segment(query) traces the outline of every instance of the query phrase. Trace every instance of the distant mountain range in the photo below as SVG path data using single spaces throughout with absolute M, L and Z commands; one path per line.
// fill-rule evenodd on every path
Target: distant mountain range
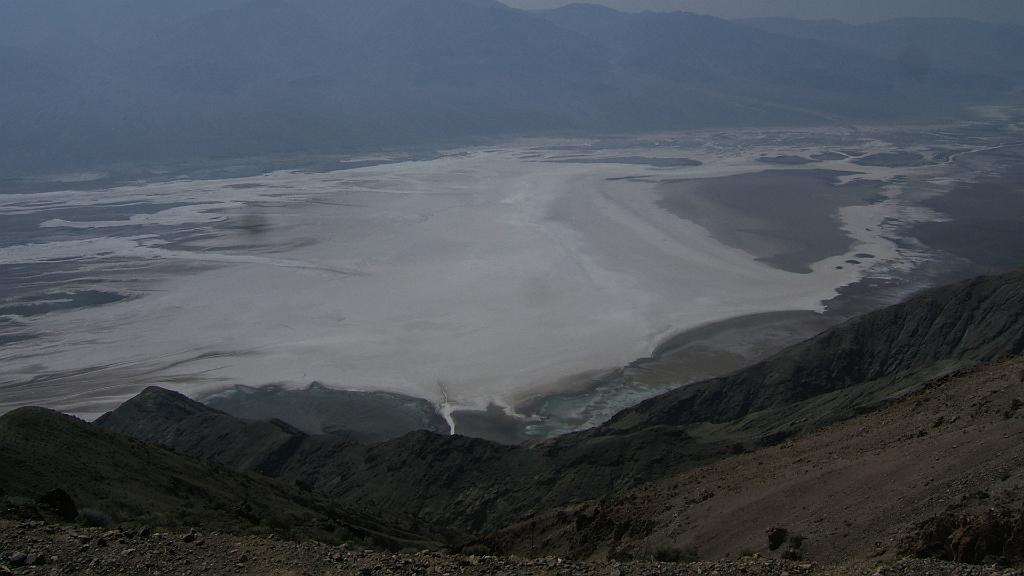
M 1024 24 L 1024 7 L 1016 0 L 974 0 L 967 2 L 960 0 L 860 0 L 854 3 L 837 0 L 593 0 L 586 0 L 590 3 L 603 5 L 617 10 L 634 12 L 651 11 L 665 12 L 674 11 L 685 11 L 731 19 L 765 17 L 783 17 L 810 20 L 838 20 L 855 23 L 873 22 L 906 17 L 947 17 L 968 18 L 989 22 Z M 574 0 L 502 0 L 504 4 L 524 9 L 549 9 L 571 4 Z
M 926 70 L 937 68 L 1000 77 L 1020 85 L 1024 76 L 1024 59 L 1018 56 L 1024 47 L 1020 26 L 977 22 L 963 19 L 945 18 L 911 18 L 856 25 L 835 21 L 809 21 L 781 18 L 743 19 L 742 23 L 773 33 L 818 41 L 879 58 L 899 61 L 905 66 Z
M 527 12 L 490 0 L 229 0 L 162 2 L 153 0 L 1 0 L 0 11 L 0 167 L 9 174 L 123 162 L 145 162 L 282 153 L 326 152 L 386 146 L 440 145 L 514 134 L 572 134 L 719 126 L 873 121 L 924 118 L 956 113 L 967 103 L 1005 101 L 1019 89 L 1024 29 L 962 20 L 906 20 L 869 26 L 770 20 L 737 22 L 687 14 L 626 14 L 595 6 L 575 5 L 551 11 Z

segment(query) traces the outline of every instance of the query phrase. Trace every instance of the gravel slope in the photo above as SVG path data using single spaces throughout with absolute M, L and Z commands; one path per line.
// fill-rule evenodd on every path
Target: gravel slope
M 648 550 L 667 545 L 696 551 L 704 558 L 734 557 L 749 550 L 768 554 L 766 531 L 774 526 L 805 537 L 799 555 L 821 562 L 840 562 L 918 554 L 975 562 L 1024 558 L 1024 442 L 1024 356 L 976 368 L 931 382 L 921 391 L 887 407 L 774 446 L 727 458 L 606 499 L 554 511 L 509 528 L 494 539 L 494 547 L 528 555 L 543 551 L 577 557 L 644 556 Z
M 107 575 L 160 575 L 237 574 L 259 576 L 335 575 L 342 576 L 502 575 L 565 576 L 689 576 L 693 575 L 744 576 L 808 576 L 830 574 L 881 574 L 892 575 L 931 574 L 935 576 L 1020 575 L 1019 571 L 959 565 L 933 561 L 904 561 L 878 566 L 829 567 L 807 562 L 783 561 L 754 556 L 726 562 L 668 563 L 627 563 L 611 562 L 575 563 L 552 557 L 533 559 L 449 555 L 433 552 L 398 554 L 377 552 L 311 542 L 298 543 L 261 537 L 239 537 L 213 533 L 207 534 L 187 533 L 183 534 L 155 533 L 141 536 L 137 533 L 30 522 L 0 522 L 0 574 Z M 29 560 L 39 565 L 25 566 Z

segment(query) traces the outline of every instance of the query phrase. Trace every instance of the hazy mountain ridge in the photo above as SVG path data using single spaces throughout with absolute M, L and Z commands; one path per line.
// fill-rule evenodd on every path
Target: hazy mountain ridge
M 887 87 L 891 90 L 915 89 L 913 79 L 905 78 L 897 54 L 869 55 L 864 46 L 837 46 L 827 36 L 810 38 L 800 34 L 789 34 L 775 30 L 750 30 L 732 21 L 682 12 L 626 14 L 592 5 L 578 4 L 538 13 L 548 20 L 610 46 L 618 52 L 618 57 L 624 66 L 682 81 L 697 79 L 748 83 L 755 89 L 763 83 L 800 81 L 799 72 L 833 76 L 809 76 L 808 88 L 826 88 L 837 93 L 864 83 L 866 89 Z M 837 80 L 845 83 L 819 86 L 816 82 Z
M 245 419 L 281 419 L 308 433 L 324 433 L 366 443 L 378 442 L 394 438 L 416 430 L 425 430 L 441 433 L 449 433 L 450 425 L 438 412 L 436 405 L 428 400 L 388 392 L 338 390 L 315 382 L 304 389 L 290 389 L 279 386 L 266 386 L 254 388 L 238 386 L 227 392 L 203 400 L 206 405 Z
M 910 78 L 896 61 L 858 41 L 839 46 L 801 32 L 785 35 L 723 20 L 686 14 L 625 14 L 590 6 L 535 13 L 511 9 L 498 3 L 461 0 L 351 0 L 341 3 L 318 0 L 224 0 L 208 4 L 97 0 L 87 10 L 62 0 L 0 2 L 0 63 L 10 80 L 0 92 L 0 145 L 5 170 L 23 172 L 116 162 L 363 149 L 376 146 L 443 145 L 475 138 L 527 134 L 676 129 L 712 125 L 803 123 L 953 114 L 964 103 L 993 100 L 1013 83 L 978 71 L 1016 70 L 1016 55 L 977 51 L 1000 60 L 976 71 L 932 69 Z M 967 44 L 986 39 L 968 35 Z
M 782 18 L 743 19 L 738 22 L 763 30 L 794 37 L 805 38 L 899 62 L 905 67 L 916 67 L 921 72 L 937 68 L 999 76 L 1019 85 L 1024 74 L 1024 58 L 1021 54 L 1023 29 L 1020 25 L 987 23 L 955 18 L 904 18 L 874 23 L 855 25 L 837 21 L 812 21 Z

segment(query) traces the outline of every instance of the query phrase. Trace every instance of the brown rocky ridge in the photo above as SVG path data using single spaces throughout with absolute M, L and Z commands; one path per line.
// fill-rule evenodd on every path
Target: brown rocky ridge
M 207 570 L 260 574 L 339 573 L 734 574 L 831 573 L 996 573 L 1024 559 L 1024 452 L 1019 448 L 1024 414 L 1024 271 L 929 290 L 903 303 L 847 322 L 729 376 L 686 386 L 626 410 L 596 429 L 515 447 L 421 431 L 379 443 L 359 443 L 339 436 L 307 434 L 281 421 L 241 420 L 169 391 L 152 387 L 91 425 L 41 409 L 22 409 L 0 417 L 0 483 L 8 518 L 48 524 L 4 523 L 2 553 L 29 552 L 27 534 L 44 546 L 83 529 L 54 523 L 64 521 L 123 526 L 129 535 L 146 525 L 165 535 L 200 530 L 219 543 L 206 551 Z M 268 561 L 239 566 L 224 555 L 247 540 Z M 351 555 L 342 563 L 276 556 L 305 549 L 324 561 L 340 549 Z M 183 545 L 178 537 L 163 536 L 168 551 Z M 99 560 L 94 573 L 121 573 Z M 410 555 L 381 550 L 434 550 Z

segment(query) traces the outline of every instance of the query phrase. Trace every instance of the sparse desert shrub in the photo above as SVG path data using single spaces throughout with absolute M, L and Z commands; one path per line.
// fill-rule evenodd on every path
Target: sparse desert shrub
M 905 552 L 921 558 L 934 558 L 971 564 L 1017 564 L 1024 556 L 1024 514 L 1018 506 L 1000 504 L 986 511 L 972 514 L 946 513 L 931 519 L 919 526 L 916 532 L 902 544 Z
M 490 548 L 484 544 L 476 543 L 478 544 L 472 544 L 465 547 L 461 550 L 461 554 L 472 556 L 482 556 L 489 555 L 491 552 Z
M 168 514 L 161 514 L 159 515 L 154 515 L 154 524 L 161 527 L 171 529 L 179 528 L 185 526 L 177 516 Z
M 113 519 L 107 514 L 99 510 L 86 508 L 81 510 L 79 516 L 81 522 L 88 526 L 97 527 L 111 527 L 114 523 Z
M 262 523 L 269 527 L 275 532 L 279 534 L 285 533 L 290 531 L 294 525 L 293 519 L 287 513 L 279 513 L 268 510 L 266 514 L 262 519 Z
M 312 539 L 328 545 L 335 546 L 354 541 L 354 536 L 351 531 L 344 527 L 338 527 L 333 529 L 325 528 L 316 528 L 310 530 L 308 536 Z
M 76 503 L 68 493 L 61 489 L 54 489 L 40 496 L 37 500 L 40 507 L 56 515 L 65 521 L 73 521 L 78 515 L 78 509 Z
M 30 507 L 34 505 L 34 503 L 32 499 L 26 497 L 16 496 L 11 495 L 5 498 L 5 503 L 10 506 L 17 507 Z
M 617 549 L 614 549 L 609 552 L 609 559 L 619 562 L 631 562 L 635 560 L 635 557 L 633 551 L 625 548 L 621 548 Z
M 33 520 L 42 519 L 33 499 L 16 496 L 8 496 L 5 498 L 0 498 L 0 518 L 10 519 Z
M 773 551 L 781 547 L 785 542 L 789 534 L 787 529 L 779 527 L 772 527 L 767 530 L 768 548 Z
M 789 545 L 782 553 L 781 557 L 784 559 L 793 560 L 799 560 L 803 559 L 803 552 L 801 549 L 803 543 L 806 539 L 803 535 L 795 534 L 789 537 Z
M 699 554 L 695 548 L 684 548 L 667 545 L 663 545 L 654 548 L 651 555 L 653 559 L 659 562 L 669 562 L 673 563 L 690 562 L 696 562 L 699 558 Z

